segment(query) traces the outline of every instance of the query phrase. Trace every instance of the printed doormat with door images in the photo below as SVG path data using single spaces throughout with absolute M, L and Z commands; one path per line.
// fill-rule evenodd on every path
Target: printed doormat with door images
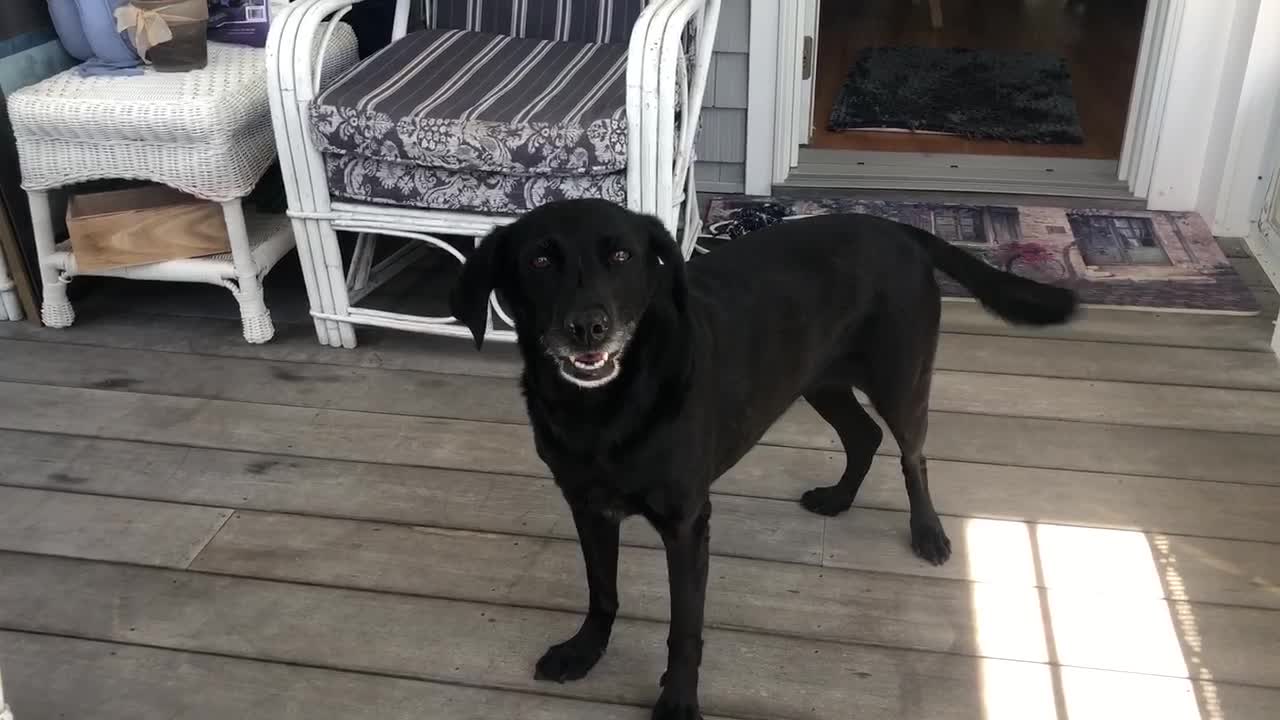
M 1194 213 L 1091 209 L 1012 205 L 980 205 L 872 200 L 849 197 L 809 199 L 762 199 L 715 198 L 710 203 L 703 235 L 714 239 L 701 245 L 714 253 L 715 239 L 728 241 L 757 228 L 809 215 L 867 213 L 923 228 L 964 249 L 992 265 L 1026 277 L 1075 289 L 1085 305 L 1151 310 L 1240 315 L 1257 315 L 1261 307 L 1219 246 L 1203 219 Z M 937 274 L 945 299 L 969 298 L 967 291 L 941 273 Z

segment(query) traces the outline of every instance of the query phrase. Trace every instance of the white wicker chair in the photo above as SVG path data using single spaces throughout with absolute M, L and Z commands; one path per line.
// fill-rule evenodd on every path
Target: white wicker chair
M 426 31 L 407 33 L 414 0 L 398 0 L 390 47 L 372 57 L 322 95 L 314 83 L 315 27 L 341 17 L 360 0 L 299 0 L 274 25 L 268 43 L 273 118 L 293 223 L 320 342 L 329 346 L 355 347 L 355 324 L 466 338 L 469 332 L 452 317 L 430 317 L 359 307 L 355 304 L 433 245 L 465 263 L 465 256 L 440 236 L 480 237 L 535 205 L 563 197 L 603 196 L 659 218 L 680 240 L 686 259 L 693 250 L 700 225 L 692 169 L 694 144 L 721 0 L 601 0 L 573 3 L 545 0 L 425 0 Z M 511 88 L 554 91 L 558 81 L 580 70 L 570 62 L 537 78 L 523 76 L 535 59 L 559 53 L 595 53 L 596 75 L 583 71 L 582 102 L 565 114 L 537 119 L 537 102 L 525 114 L 505 115 L 491 110 Z M 538 131 L 571 146 L 563 155 L 516 158 L 491 129 L 498 125 L 524 138 Z M 375 265 L 373 247 L 377 235 L 415 240 Z M 614 114 L 587 114 L 598 92 L 616 92 L 618 107 Z M 344 269 L 337 231 L 357 233 L 351 260 Z M 513 323 L 494 299 L 488 322 Z M 531 60 L 510 65 L 511 75 L 501 75 L 502 56 Z M 514 331 L 491 328 L 489 337 L 513 341 Z M 586 144 L 592 131 L 612 137 Z M 417 72 L 428 80 L 407 82 Z M 481 66 L 489 83 L 476 79 Z M 471 105 L 456 99 L 470 92 Z
M 245 339 L 258 344 L 270 340 L 275 331 L 262 294 L 262 278 L 295 244 L 286 218 L 246 217 L 241 201 L 253 189 L 275 157 L 264 49 L 210 42 L 207 68 L 179 73 L 145 72 L 142 76 L 84 77 L 74 68 L 13 93 L 8 100 L 25 189 L 29 198 L 43 290 L 42 321 L 52 328 L 70 327 L 76 317 L 64 287 L 74 276 L 88 274 L 139 279 L 210 283 L 228 288 L 239 302 Z M 222 205 L 232 252 L 222 255 L 88 273 L 80 271 L 69 243 L 56 243 L 48 193 L 54 189 L 96 179 L 134 179 L 158 182 Z M 334 25 L 326 38 L 331 40 L 323 72 L 331 80 L 355 64 L 357 57 L 355 35 L 347 25 Z

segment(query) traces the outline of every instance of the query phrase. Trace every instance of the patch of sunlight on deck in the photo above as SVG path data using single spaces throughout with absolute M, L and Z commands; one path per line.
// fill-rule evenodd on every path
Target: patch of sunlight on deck
M 981 676 L 986 720 L 1138 720 L 1223 720 L 1209 669 L 1199 665 L 1199 631 L 1166 543 L 1140 532 L 992 520 L 965 520 L 964 541 L 972 587 L 972 608 L 981 660 Z M 1000 658 L 1023 658 L 1019 663 Z
M 972 607 L 979 651 L 983 658 L 980 669 L 986 719 L 991 720 L 1037 720 L 1058 718 L 1052 671 L 1047 663 L 1050 658 L 1043 628 L 1043 619 L 1033 550 L 1024 523 L 971 519 L 965 521 L 964 535 L 967 552 L 969 577 L 985 580 L 972 585 Z M 993 659 L 1004 657 L 1037 657 L 1040 662 L 1011 662 Z

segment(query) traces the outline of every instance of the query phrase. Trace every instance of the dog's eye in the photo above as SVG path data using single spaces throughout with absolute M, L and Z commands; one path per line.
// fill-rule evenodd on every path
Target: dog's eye
M 631 257 L 631 253 L 626 250 L 618 250 L 613 253 L 610 258 L 611 262 L 615 264 L 621 264 L 627 262 Z
M 551 258 L 545 254 L 534 257 L 530 264 L 534 269 L 543 269 L 548 268 L 551 264 Z

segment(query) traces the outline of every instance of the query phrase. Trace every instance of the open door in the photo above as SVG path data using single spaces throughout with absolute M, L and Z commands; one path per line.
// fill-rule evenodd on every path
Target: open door
M 816 62 L 821 0 L 800 0 L 801 6 L 798 18 L 800 25 L 800 38 L 799 79 L 795 94 L 795 116 L 793 121 L 794 135 L 794 142 L 790 143 L 791 155 L 789 167 L 798 165 L 800 145 L 808 143 L 813 135 L 814 99 L 816 84 Z
M 1280 257 L 1280 167 L 1276 167 L 1271 180 L 1270 187 L 1258 221 L 1262 248 L 1254 248 L 1264 266 L 1273 264 L 1268 273 L 1274 279 L 1280 272 L 1280 267 L 1274 267 Z M 1280 316 L 1277 316 L 1272 341 L 1272 349 L 1280 356 Z M 1280 138 L 1275 146 L 1280 147 Z
M 778 0 L 776 23 L 776 67 L 769 69 L 777 73 L 770 84 L 752 68 L 751 75 L 764 92 L 753 93 L 765 99 L 753 107 L 755 112 L 768 112 L 773 115 L 769 134 L 774 142 L 768 171 L 771 184 L 783 181 L 799 161 L 800 146 L 808 142 L 813 130 L 812 124 L 818 27 L 821 0 Z M 764 22 L 762 18 L 757 18 L 753 11 L 753 22 Z M 774 30 L 765 27 L 765 33 L 773 35 Z M 749 104 L 748 115 L 754 112 Z M 753 54 L 753 59 L 764 59 Z

